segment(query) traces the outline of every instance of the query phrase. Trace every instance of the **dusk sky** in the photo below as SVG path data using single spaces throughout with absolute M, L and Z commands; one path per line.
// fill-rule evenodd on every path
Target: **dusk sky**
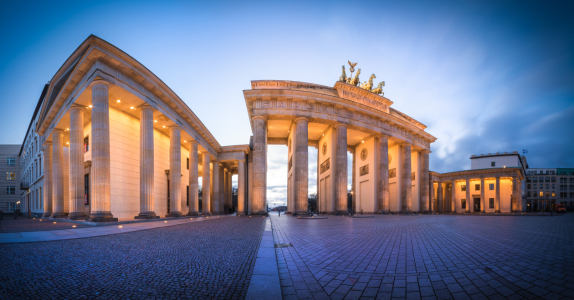
M 573 2 L 533 1 L 358 1 L 320 2 L 302 1 L 220 2 L 124 1 L 14 2 L 4 4 L 0 12 L 1 55 L 0 68 L 0 123 L 2 130 L 0 144 L 21 144 L 43 87 L 78 46 L 91 34 L 106 40 L 135 58 L 153 72 L 184 100 L 222 145 L 247 144 L 251 133 L 242 91 L 250 88 L 250 80 L 269 79 L 291 80 L 334 86 L 347 59 L 357 63 L 365 79 L 371 72 L 386 83 L 385 96 L 394 102 L 393 107 L 428 126 L 427 131 L 438 139 L 431 146 L 430 169 L 439 173 L 469 169 L 471 154 L 528 150 L 527 157 L 530 167 L 574 167 L 574 7 Z M 269 197 L 271 201 L 284 198 L 287 154 L 285 146 L 271 146 L 269 157 Z M 310 147 L 310 192 L 315 190 L 316 149 Z

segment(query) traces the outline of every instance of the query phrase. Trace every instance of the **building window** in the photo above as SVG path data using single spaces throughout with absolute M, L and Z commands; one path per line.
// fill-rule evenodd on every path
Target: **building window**
M 556 177 L 552 177 L 551 180 L 551 182 L 556 182 Z
M 537 197 L 537 191 L 533 191 L 533 196 L 534 198 Z
M 187 192 L 187 206 L 189 206 L 189 185 L 188 185 L 186 190 Z
M 88 152 L 89 150 L 89 136 L 86 136 L 84 139 L 84 152 Z
M 16 176 L 15 172 L 7 172 L 7 180 L 16 180 Z
M 462 209 L 466 209 L 466 199 L 461 199 L 461 207 Z
M 461 185 L 461 191 L 466 191 L 466 185 Z
M 529 190 L 527 193 L 527 197 L 531 197 L 531 193 Z
M 494 190 L 494 184 L 490 183 L 492 184 L 489 184 L 489 190 Z
M 494 208 L 494 198 L 489 198 L 489 208 L 492 209 Z
M 533 182 L 537 182 L 537 177 L 533 177 Z
M 16 164 L 16 159 L 14 158 L 7 158 L 7 165 L 10 166 L 15 166 Z
M 555 184 L 552 184 L 552 189 L 555 189 Z
M 552 197 L 555 197 L 555 192 L 552 192 Z
M 480 189 L 480 184 L 475 184 L 475 191 L 479 191 Z
M 189 171 L 189 158 L 187 158 L 187 168 Z
M 550 177 L 546 177 L 545 181 L 548 182 L 550 182 Z
M 542 182 L 544 182 L 544 177 L 539 177 L 539 181 Z
M 495 162 L 491 162 L 491 167 L 495 167 Z
M 533 188 L 536 189 L 537 189 L 537 184 L 533 184 Z
M 544 192 L 542 191 L 538 192 L 540 193 L 539 196 L 542 197 L 544 196 Z
M 527 184 L 527 189 L 531 189 L 531 184 Z
M 7 194 L 15 194 L 15 186 L 7 186 Z
M 549 184 L 546 184 L 546 189 L 549 189 Z

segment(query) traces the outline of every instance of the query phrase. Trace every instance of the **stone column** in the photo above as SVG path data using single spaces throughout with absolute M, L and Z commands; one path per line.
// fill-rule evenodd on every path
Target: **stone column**
M 245 160 L 239 160 L 238 163 L 238 207 L 237 214 L 240 215 L 244 215 L 245 213 Z
M 233 173 L 231 170 L 228 172 L 227 187 L 227 191 L 228 189 L 227 195 L 227 199 L 226 201 L 228 205 L 228 213 L 232 213 L 231 212 L 233 209 L 233 194 L 232 177 Z
M 470 199 L 471 196 L 470 191 L 470 180 L 468 177 L 466 180 L 466 212 L 470 212 L 474 211 L 473 208 L 471 208 L 472 205 Z
M 199 216 L 198 189 L 199 188 L 198 181 L 198 143 L 195 141 L 190 141 L 189 170 L 189 211 L 188 216 Z
M 211 175 L 210 164 L 210 156 L 208 152 L 205 152 L 202 156 L 202 215 L 208 216 L 212 214 L 210 209 L 211 205 L 210 196 L 210 179 Z
M 500 177 L 496 177 L 496 187 L 495 204 L 495 211 L 496 213 L 500 213 Z
M 64 211 L 64 181 L 63 170 L 64 166 L 63 157 L 63 131 L 56 129 L 52 132 L 53 147 L 52 170 L 52 190 L 53 208 L 53 212 L 50 218 L 63 218 L 67 215 Z
M 293 174 L 294 178 L 295 191 L 294 193 L 295 213 L 300 214 L 308 214 L 308 119 L 304 118 L 298 118 L 294 120 L 295 124 L 294 128 L 295 132 L 294 137 L 295 141 L 294 146 L 295 144 L 294 155 L 295 157 L 293 166 L 294 170 Z
M 169 127 L 170 131 L 170 203 L 170 213 L 165 217 L 179 217 L 183 216 L 181 209 L 181 129 L 176 125 Z
M 69 144 L 70 148 L 69 165 L 69 218 L 74 220 L 77 219 L 83 219 L 87 217 L 84 211 L 84 153 L 83 149 L 84 125 L 84 107 L 79 105 L 74 104 L 70 109 L 70 139 Z
M 436 206 L 437 206 L 434 202 L 434 187 L 433 182 L 429 180 L 428 183 L 429 199 L 429 212 L 436 212 L 437 210 Z
M 316 172 L 316 185 L 317 189 L 316 196 L 316 210 L 320 215 L 321 210 L 319 209 L 323 208 L 320 205 L 321 199 L 324 199 L 324 196 L 320 194 L 320 159 L 321 151 L 320 147 L 321 143 L 319 142 L 317 147 L 317 151 Z
M 356 181 L 356 148 L 353 148 L 352 151 L 352 199 L 352 213 L 355 214 L 356 210 L 356 186 L 357 188 Z
M 223 214 L 225 213 L 224 209 L 225 205 L 225 187 L 226 183 L 225 179 L 226 179 L 225 169 L 222 165 L 219 168 L 219 197 L 218 208 L 219 206 L 218 212 L 219 214 Z
M 452 183 L 451 192 L 452 196 L 451 201 L 451 211 L 455 213 L 457 212 L 456 203 L 456 183 L 453 179 Z
M 159 218 L 154 211 L 154 139 L 153 116 L 153 108 L 147 104 L 140 107 L 140 212 L 138 216 L 135 216 L 135 219 L 154 219 Z
M 445 209 L 444 205 L 444 201 L 442 195 L 442 182 L 439 182 L 438 185 L 436 193 L 437 193 L 436 199 L 437 205 L 440 208 L 436 210 L 439 211 L 443 213 L 447 210 Z
M 484 184 L 484 178 L 481 178 L 481 212 L 485 212 L 486 205 L 485 202 L 485 190 L 486 188 Z
M 511 212 L 517 211 L 518 209 L 518 186 L 518 182 L 517 177 L 512 177 L 512 192 L 511 203 L 510 208 L 511 206 Z M 512 204 L 513 200 L 515 204 L 515 205 Z
M 433 201 L 430 197 L 429 190 L 429 150 L 423 150 L 421 154 L 422 158 L 422 169 L 421 167 L 422 172 L 420 181 L 421 187 L 421 205 L 420 210 L 424 213 L 428 213 L 431 209 L 431 205 L 430 201 Z
M 267 126 L 265 117 L 261 116 L 255 116 L 252 121 L 253 123 L 253 152 L 252 171 L 250 175 L 252 174 L 252 193 L 250 206 L 252 214 L 258 215 L 263 214 L 267 214 L 265 193 L 266 187 L 266 176 L 267 140 L 266 136 Z
M 340 214 L 348 214 L 348 205 L 347 188 L 348 184 L 347 179 L 348 168 L 347 161 L 347 124 L 338 124 L 333 127 L 337 134 L 336 143 L 336 153 L 335 182 L 335 197 L 337 213 Z
M 214 160 L 212 164 L 213 166 L 212 181 L 211 183 L 212 187 L 211 212 L 213 214 L 219 214 L 220 212 L 220 205 L 219 207 L 220 199 L 220 171 L 221 169 L 219 165 L 219 161 L 218 160 Z
M 523 210 L 523 206 L 522 189 L 522 182 L 521 180 L 517 180 L 517 208 L 519 212 L 522 212 Z
M 91 83 L 92 95 L 92 168 L 91 180 L 92 178 L 92 198 L 91 213 L 87 221 L 96 222 L 109 222 L 118 221 L 113 216 L 111 212 L 111 207 L 110 186 L 111 182 L 110 169 L 110 138 L 109 115 L 109 97 L 108 92 L 110 84 L 106 81 L 98 80 Z
M 390 213 L 390 197 L 389 184 L 388 147 L 388 136 L 383 135 L 379 137 L 379 162 L 377 170 L 378 174 L 378 187 L 377 200 L 379 204 L 379 211 L 376 213 Z
M 43 162 L 44 164 L 44 212 L 43 217 L 49 217 L 52 212 L 52 202 L 53 204 L 52 197 L 52 142 L 44 142 L 44 150 L 43 154 L 44 158 Z
M 403 155 L 401 165 L 403 169 L 402 176 L 402 192 L 401 190 L 402 204 L 403 205 L 402 212 L 408 213 L 412 212 L 412 189 L 411 184 L 412 186 L 411 174 L 412 170 L 411 169 L 411 145 L 407 143 L 402 144 Z

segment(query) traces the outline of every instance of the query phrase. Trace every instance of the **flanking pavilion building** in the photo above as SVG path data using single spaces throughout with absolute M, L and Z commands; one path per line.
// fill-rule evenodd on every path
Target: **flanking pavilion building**
M 86 218 L 91 221 L 115 221 L 119 218 L 150 218 L 205 214 L 218 214 L 226 212 L 231 208 L 231 176 L 238 173 L 239 185 L 239 212 L 245 212 L 246 178 L 246 160 L 250 154 L 250 145 L 222 146 L 184 102 L 164 83 L 149 70 L 129 55 L 98 37 L 92 35 L 85 40 L 66 61 L 50 81 L 40 103 L 33 129 L 42 148 L 44 185 L 42 211 L 44 216 L 56 218 Z M 202 177 L 202 212 L 198 206 L 198 177 Z

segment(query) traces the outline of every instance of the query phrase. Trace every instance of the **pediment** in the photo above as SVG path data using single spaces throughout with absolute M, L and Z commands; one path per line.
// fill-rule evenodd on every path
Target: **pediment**
M 337 91 L 339 97 L 348 100 L 362 104 L 381 111 L 388 113 L 390 113 L 390 107 L 393 103 L 392 101 L 384 97 L 361 88 L 353 85 L 342 82 L 337 82 L 334 87 Z

